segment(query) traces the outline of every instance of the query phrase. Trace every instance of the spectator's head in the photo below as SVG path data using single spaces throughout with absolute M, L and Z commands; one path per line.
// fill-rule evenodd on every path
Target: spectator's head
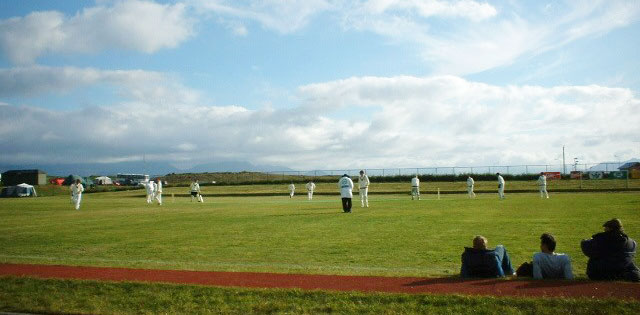
M 544 175 L 544 172 L 541 172 L 540 175 Z
M 81 180 L 80 179 L 76 179 L 75 182 L 76 184 L 80 184 L 81 182 Z
M 618 218 L 614 218 L 604 223 L 603 226 L 606 232 L 607 231 L 616 231 L 621 232 L 623 231 L 623 227 L 621 222 Z
M 475 249 L 482 250 L 487 249 L 487 245 L 488 241 L 487 240 L 484 236 L 478 235 L 474 237 L 473 242 L 473 248 Z
M 555 250 L 556 246 L 556 242 L 554 236 L 548 233 L 545 233 L 540 236 L 541 243 L 540 247 L 542 252 L 549 253 L 553 253 Z

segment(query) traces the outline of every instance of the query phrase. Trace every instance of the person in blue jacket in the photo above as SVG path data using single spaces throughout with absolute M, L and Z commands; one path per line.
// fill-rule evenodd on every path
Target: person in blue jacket
M 502 277 L 514 275 L 514 270 L 511 264 L 510 258 L 504 246 L 499 244 L 495 249 L 487 249 L 488 240 L 484 237 L 479 235 L 474 237 L 472 248 L 466 247 L 462 255 L 461 277 L 466 278 L 485 278 Z

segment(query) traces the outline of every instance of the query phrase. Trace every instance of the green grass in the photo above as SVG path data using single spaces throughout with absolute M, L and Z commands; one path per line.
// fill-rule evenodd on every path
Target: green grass
M 166 192 L 164 206 L 148 205 L 134 192 L 85 194 L 81 211 L 74 211 L 67 196 L 20 199 L 0 199 L 0 262 L 132 267 L 141 268 L 331 274 L 404 276 L 443 276 L 459 274 L 460 256 L 464 246 L 470 246 L 472 237 L 477 234 L 486 235 L 491 245 L 502 244 L 506 246 L 515 265 L 531 260 L 532 254 L 539 250 L 539 235 L 544 232 L 554 233 L 558 241 L 557 251 L 569 254 L 572 258 L 574 273 L 579 277 L 584 277 L 586 260 L 579 247 L 580 240 L 600 231 L 603 222 L 613 217 L 620 217 L 632 239 L 640 239 L 640 193 L 603 193 L 553 194 L 550 200 L 542 200 L 535 194 L 511 194 L 506 201 L 500 201 L 492 194 L 481 195 L 475 200 L 468 200 L 462 195 L 443 195 L 440 201 L 431 195 L 425 200 L 412 202 L 406 195 L 371 195 L 370 209 L 361 209 L 356 195 L 354 214 L 342 214 L 338 197 L 319 196 L 310 202 L 300 195 L 292 199 L 284 197 L 207 198 L 205 204 L 191 203 L 188 198 L 172 198 Z
M 640 302 L 616 300 L 536 298 L 480 297 L 449 295 L 366 294 L 357 292 L 341 293 L 316 291 L 227 288 L 162 284 L 122 283 L 69 280 L 47 280 L 26 278 L 0 277 L 0 310 L 14 312 L 117 314 L 195 314 L 204 313 L 227 314 L 247 314 L 251 313 L 272 314 L 278 313 L 293 314 L 312 314 L 327 313 L 350 314 L 556 314 L 639 314 Z

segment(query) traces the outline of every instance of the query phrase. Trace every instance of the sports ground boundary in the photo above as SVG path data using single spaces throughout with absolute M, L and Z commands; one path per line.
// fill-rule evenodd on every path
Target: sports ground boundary
M 465 280 L 455 277 L 441 278 L 393 277 L 288 274 L 241 272 L 226 272 L 142 269 L 99 267 L 26 264 L 6 264 L 0 264 L 0 276 L 7 276 L 107 281 L 124 282 L 141 282 L 187 284 L 226 287 L 295 289 L 308 290 L 372 292 L 419 294 L 449 294 L 499 296 L 571 298 L 587 298 L 598 299 L 611 298 L 629 300 L 640 300 L 640 284 L 623 282 L 605 282 L 580 280 L 482 279 Z

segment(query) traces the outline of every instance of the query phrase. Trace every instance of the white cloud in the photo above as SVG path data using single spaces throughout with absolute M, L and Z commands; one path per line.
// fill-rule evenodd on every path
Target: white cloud
M 601 1 L 556 3 L 551 7 L 538 9 L 542 4 L 533 3 L 526 7 L 520 7 L 516 4 L 504 3 L 498 8 L 482 3 L 463 1 L 456 2 L 420 1 L 380 1 L 365 2 L 344 12 L 343 25 L 348 29 L 352 28 L 361 31 L 369 31 L 383 36 L 392 41 L 415 46 L 421 49 L 425 61 L 432 65 L 435 73 L 446 74 L 469 74 L 512 64 L 519 58 L 539 54 L 562 46 L 585 37 L 601 35 L 614 29 L 627 26 L 640 20 L 640 5 L 633 1 Z M 460 20 L 450 23 L 435 22 L 432 17 L 447 18 L 466 17 L 468 21 Z M 486 12 L 477 16 L 465 16 L 463 12 Z M 474 6 L 484 10 L 469 10 Z M 420 12 L 417 17 L 414 11 Z
M 199 93 L 182 86 L 173 79 L 162 73 L 150 71 L 136 70 L 103 70 L 92 68 L 31 66 L 6 69 L 0 69 L 0 97 L 15 97 L 36 96 L 48 93 L 55 93 L 60 94 L 84 87 L 98 85 L 102 86 L 109 85 L 114 87 L 126 97 L 153 103 L 164 103 L 179 100 L 186 102 L 193 102 L 199 97 Z
M 40 56 L 49 53 L 89 53 L 112 49 L 124 49 L 152 53 L 164 48 L 174 48 L 191 36 L 194 21 L 187 16 L 185 4 L 164 5 L 146 1 L 130 0 L 132 1 L 115 1 L 112 6 L 99 5 L 85 9 L 73 16 L 68 17 L 57 11 L 48 11 L 34 12 L 22 17 L 15 17 L 0 21 L 0 48 L 12 63 L 19 64 L 31 64 Z
M 611 153 L 633 146 L 640 131 L 639 99 L 628 89 L 595 86 L 560 86 L 548 88 L 537 86 L 497 86 L 470 81 L 454 76 L 412 77 L 357 77 L 302 86 L 298 89 L 299 106 L 287 109 L 266 108 L 251 110 L 239 105 L 224 106 L 207 104 L 199 98 L 188 99 L 177 97 L 159 103 L 155 91 L 162 97 L 167 89 L 176 94 L 190 94 L 189 90 L 166 79 L 160 80 L 150 75 L 138 77 L 139 85 L 155 85 L 159 90 L 149 90 L 144 98 L 133 97 L 134 93 L 122 91 L 129 99 L 110 106 L 101 106 L 69 111 L 56 111 L 27 106 L 0 105 L 0 147 L 4 148 L 0 163 L 13 163 L 25 159 L 31 162 L 81 162 L 138 159 L 145 153 L 147 159 L 196 164 L 213 160 L 238 160 L 261 164 L 273 164 L 302 169 L 327 169 L 397 167 L 422 167 L 440 165 L 489 165 L 553 163 L 563 143 L 588 163 L 612 159 Z M 371 113 L 370 119 L 362 119 L 360 115 L 340 116 L 342 110 Z M 92 70 L 97 77 L 108 76 L 109 71 Z
M 268 29 L 272 30 L 285 34 L 294 32 L 306 26 L 309 22 L 311 18 L 320 13 L 334 8 L 333 4 L 327 0 L 300 0 L 286 1 L 274 0 L 252 1 L 240 3 L 238 1 L 218 0 L 193 0 L 188 2 L 200 12 L 205 13 L 212 13 L 224 18 L 228 18 L 234 20 L 247 20 L 256 22 Z M 241 36 L 247 28 L 241 27 Z M 233 33 L 238 33 L 235 28 Z

